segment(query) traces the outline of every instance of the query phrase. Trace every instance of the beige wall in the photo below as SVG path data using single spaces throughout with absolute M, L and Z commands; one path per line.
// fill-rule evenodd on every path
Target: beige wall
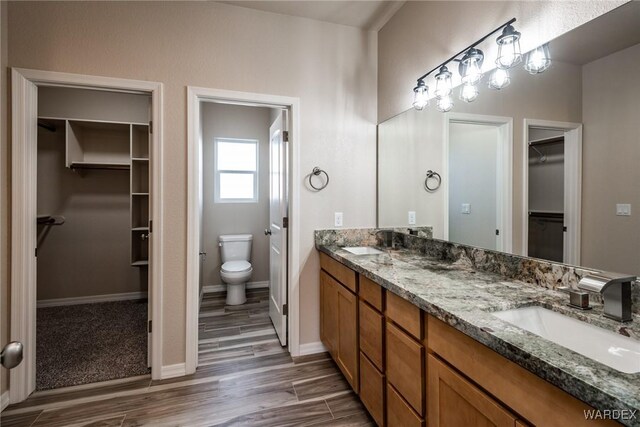
M 10 152 L 8 145 L 10 131 L 9 130 L 7 117 L 10 104 L 7 96 L 8 76 L 8 25 L 7 2 L 0 2 L 0 347 L 4 347 L 9 339 L 9 288 L 8 284 L 10 279 L 9 272 L 9 243 L 10 237 L 8 224 L 9 206 L 9 188 L 10 184 L 9 179 L 10 172 L 8 158 Z M 0 395 L 8 389 L 8 371 L 0 366 Z
M 299 149 L 302 173 L 308 173 L 316 164 L 331 173 L 331 186 L 318 194 L 303 188 L 300 195 L 301 265 L 300 297 L 301 309 L 301 343 L 319 342 L 318 257 L 313 245 L 313 229 L 332 227 L 334 211 L 344 212 L 344 226 L 375 226 L 375 152 L 377 35 L 354 28 L 273 14 L 212 2 L 153 3 L 149 2 L 11 2 L 9 6 L 9 66 L 157 81 L 164 82 L 164 272 L 164 365 L 184 362 L 186 250 L 186 85 L 299 97 L 301 101 L 301 136 L 292 149 Z
M 207 254 L 203 267 L 203 282 L 205 286 L 222 284 L 219 272 L 221 264 L 218 237 L 223 234 L 253 234 L 251 261 L 253 272 L 251 279 L 252 282 L 269 280 L 269 241 L 263 230 L 269 226 L 269 132 L 271 112 L 269 108 L 238 106 L 204 102 L 202 108 L 203 122 L 203 148 L 204 166 L 203 189 L 204 213 L 203 224 L 204 250 Z M 214 189 L 215 182 L 214 173 L 215 157 L 214 140 L 219 137 L 259 140 L 259 190 L 257 203 L 214 203 Z
M 608 270 L 640 275 L 640 192 L 638 188 L 640 181 L 640 139 L 638 131 L 638 109 L 640 97 L 640 44 L 586 64 L 583 68 L 583 170 L 590 173 L 583 173 L 583 207 L 582 264 Z M 616 203 L 628 203 L 632 205 L 632 216 L 616 216 Z

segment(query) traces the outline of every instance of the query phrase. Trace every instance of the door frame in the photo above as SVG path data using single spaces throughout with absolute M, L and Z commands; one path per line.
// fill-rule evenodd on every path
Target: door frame
M 522 169 L 522 192 L 523 196 L 522 207 L 522 243 L 521 252 L 522 256 L 528 256 L 528 236 L 529 232 L 528 209 L 529 170 L 528 166 L 529 156 L 529 127 L 544 128 L 564 131 L 564 198 L 565 220 L 564 224 L 567 228 L 567 232 L 564 237 L 563 264 L 580 265 L 581 255 L 581 215 L 582 193 L 582 137 L 583 125 L 578 123 L 531 119 L 524 119 L 523 124 Z
M 449 165 L 449 133 L 451 123 L 477 124 L 497 127 L 499 134 L 498 154 L 501 161 L 498 169 L 499 191 L 497 191 L 498 217 L 497 223 L 500 231 L 500 237 L 497 241 L 497 251 L 512 253 L 513 246 L 513 118 L 504 116 L 482 115 L 466 113 L 450 112 L 444 115 L 443 144 L 443 163 L 442 167 L 443 175 L 442 183 L 443 193 L 443 232 L 444 240 L 449 240 L 449 185 L 448 181 Z
M 16 68 L 11 69 L 12 98 L 11 109 L 12 114 L 11 195 L 11 318 L 11 340 L 22 341 L 25 350 L 23 363 L 10 371 L 10 403 L 18 403 L 26 399 L 35 389 L 36 360 L 35 356 L 36 342 L 36 305 L 37 291 L 35 247 L 36 243 L 37 185 L 37 136 L 37 87 L 51 86 L 151 94 L 152 101 L 152 118 L 153 123 L 152 144 L 153 153 L 152 168 L 154 236 L 151 243 L 154 259 L 150 261 L 152 300 L 150 301 L 153 321 L 151 358 L 153 379 L 161 379 L 162 363 L 162 283 L 163 273 L 162 246 L 162 232 L 163 228 L 162 211 L 163 192 L 162 181 L 163 171 L 162 166 L 163 116 L 162 105 L 163 83 L 106 77 Z
M 300 355 L 299 327 L 300 245 L 300 98 L 293 97 L 187 86 L 188 130 L 187 225 L 187 263 L 186 280 L 187 284 L 186 325 L 186 374 L 195 373 L 198 361 L 199 244 L 201 230 L 199 216 L 199 200 L 201 192 L 201 184 L 202 153 L 200 147 L 202 142 L 201 127 L 201 102 L 212 102 L 265 107 L 288 108 L 290 113 L 289 128 L 289 195 L 288 266 L 287 274 L 288 278 L 288 350 L 292 356 Z

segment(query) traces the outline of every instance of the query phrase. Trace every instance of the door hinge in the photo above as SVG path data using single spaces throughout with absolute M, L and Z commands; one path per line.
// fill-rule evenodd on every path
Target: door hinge
M 153 232 L 153 224 L 152 220 L 149 220 L 149 233 Z
M 567 232 L 568 231 L 567 226 L 563 226 L 563 232 Z
M 283 141 L 285 142 L 289 142 L 289 132 L 287 131 L 283 131 Z
M 150 319 L 148 322 L 148 333 L 152 333 L 152 322 Z
M 500 235 L 500 233 L 499 229 L 496 229 L 495 231 L 495 235 L 498 236 Z
M 283 304 L 282 310 L 282 314 L 286 316 L 287 314 L 288 316 L 288 304 Z
M 149 124 L 149 133 L 152 134 L 153 132 L 153 121 L 150 121 Z
M 287 217 L 283 217 L 283 228 L 288 228 L 289 226 L 289 218 Z
M 38 255 L 37 251 L 38 253 L 38 249 L 36 246 L 34 253 L 35 253 L 35 257 L 39 256 Z

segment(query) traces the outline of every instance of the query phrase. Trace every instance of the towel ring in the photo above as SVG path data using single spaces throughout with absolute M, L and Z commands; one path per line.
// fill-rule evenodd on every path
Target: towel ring
M 442 181 L 441 177 L 438 173 L 428 169 L 424 183 L 425 189 L 429 192 L 434 192 L 438 189 L 440 188 L 441 182 Z M 432 178 L 436 180 L 437 180 L 437 184 L 436 184 L 432 187 L 429 186 L 429 179 L 431 179 Z
M 316 167 L 313 168 L 312 172 L 309 176 L 308 180 L 310 185 L 314 190 L 319 191 L 323 190 L 328 184 L 329 182 L 329 177 L 327 173 L 323 170 L 316 166 Z M 322 173 L 326 178 L 325 182 L 320 186 L 318 187 L 313 184 L 312 179 L 313 176 L 317 176 L 321 175 Z

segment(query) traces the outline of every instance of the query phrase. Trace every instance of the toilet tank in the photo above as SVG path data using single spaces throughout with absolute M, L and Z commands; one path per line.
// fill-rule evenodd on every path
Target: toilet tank
M 252 238 L 252 234 L 239 234 L 235 235 L 219 235 L 219 243 L 221 250 L 221 259 L 222 263 L 229 261 L 242 261 L 240 260 L 250 261 Z

